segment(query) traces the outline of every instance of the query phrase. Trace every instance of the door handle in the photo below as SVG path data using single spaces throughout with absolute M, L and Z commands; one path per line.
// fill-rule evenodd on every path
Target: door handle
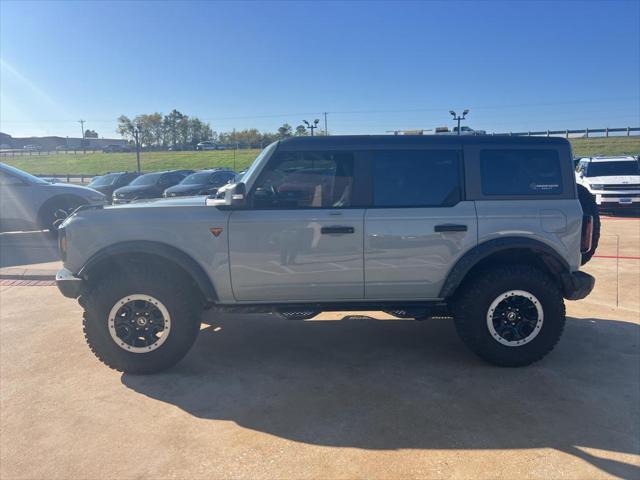
M 321 227 L 321 234 L 353 234 L 355 231 L 354 227 L 346 226 L 329 226 L 325 227 Z
M 466 225 L 452 224 L 444 224 L 440 225 L 436 225 L 433 230 L 436 232 L 464 232 L 468 230 L 468 226 Z

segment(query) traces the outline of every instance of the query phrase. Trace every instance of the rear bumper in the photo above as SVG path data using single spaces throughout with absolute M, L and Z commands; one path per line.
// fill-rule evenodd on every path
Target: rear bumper
M 595 278 L 585 272 L 579 271 L 568 273 L 562 276 L 563 290 L 564 298 L 571 300 L 577 300 L 582 299 L 589 295 L 593 289 L 595 284 Z
M 81 278 L 77 277 L 67 269 L 63 268 L 58 271 L 56 275 L 56 284 L 61 293 L 66 297 L 71 298 L 77 298 L 80 296 L 83 285 L 83 281 Z

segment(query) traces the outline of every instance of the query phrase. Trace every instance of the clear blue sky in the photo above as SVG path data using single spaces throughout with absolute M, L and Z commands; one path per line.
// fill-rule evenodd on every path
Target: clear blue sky
M 0 7 L 1 106 L 0 130 L 11 135 L 80 135 L 79 118 L 102 136 L 114 137 L 117 116 L 175 109 L 208 120 L 215 131 L 253 127 L 273 131 L 284 122 L 295 125 L 329 111 L 329 130 L 333 133 L 380 133 L 394 129 L 429 128 L 450 123 L 448 110 L 470 108 L 469 126 L 495 131 L 640 125 L 640 1 L 546 2 L 331 2 L 233 3 L 211 2 L 0 2 Z

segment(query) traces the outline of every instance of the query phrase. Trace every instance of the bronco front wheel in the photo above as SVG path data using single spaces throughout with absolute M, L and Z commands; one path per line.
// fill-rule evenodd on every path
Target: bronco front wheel
M 85 310 L 83 326 L 86 340 L 93 353 L 104 363 L 115 370 L 128 373 L 143 374 L 159 372 L 176 364 L 189 350 L 196 338 L 200 324 L 201 305 L 190 292 L 183 290 L 160 272 L 136 270 L 132 272 L 115 272 L 102 279 L 82 300 Z

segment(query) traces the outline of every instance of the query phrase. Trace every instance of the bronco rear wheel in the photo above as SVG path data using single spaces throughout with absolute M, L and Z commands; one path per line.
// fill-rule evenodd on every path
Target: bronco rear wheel
M 538 269 L 527 265 L 506 265 L 481 272 L 464 285 L 453 302 L 454 322 L 459 335 L 465 344 L 480 357 L 494 365 L 515 367 L 528 365 L 542 358 L 554 348 L 562 333 L 565 322 L 565 308 L 561 292 L 552 279 Z
M 168 275 L 157 269 L 137 270 L 112 273 L 106 276 L 81 299 L 85 310 L 83 326 L 86 340 L 93 353 L 104 363 L 115 370 L 128 373 L 145 374 L 158 372 L 173 366 L 188 352 L 195 340 L 199 331 L 202 306 L 195 296 L 180 287 L 180 283 L 172 282 Z

